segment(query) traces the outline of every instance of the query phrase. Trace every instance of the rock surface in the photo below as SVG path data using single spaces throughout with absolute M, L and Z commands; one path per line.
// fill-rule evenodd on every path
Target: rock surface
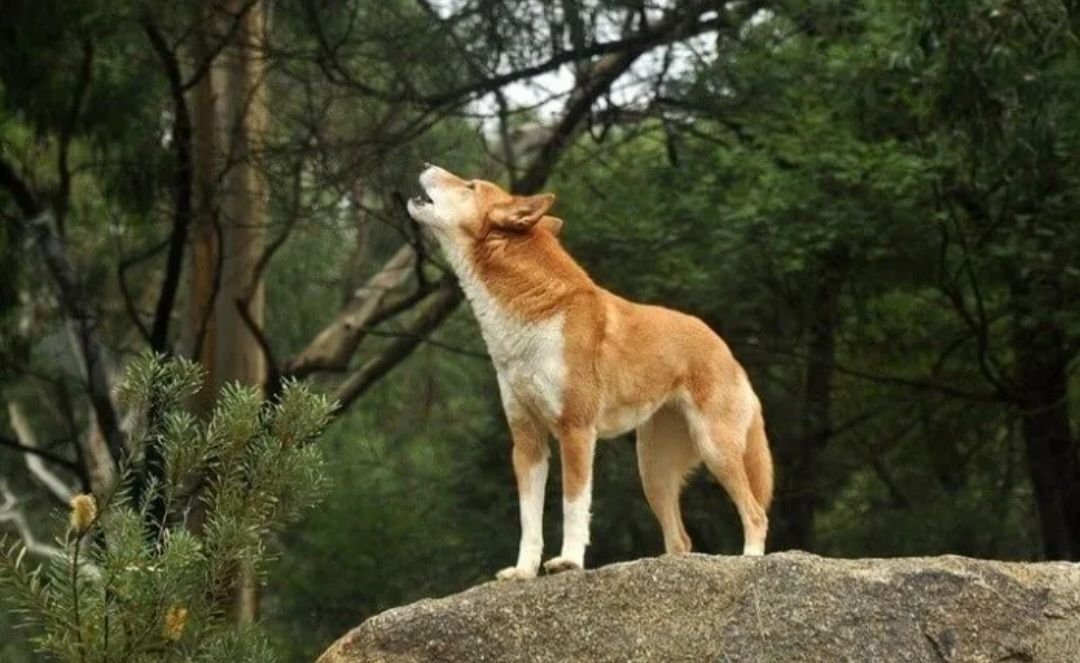
M 489 583 L 443 599 L 426 600 L 378 614 L 344 636 L 321 656 L 319 663 L 434 661 L 567 661 L 880 662 L 995 662 L 1080 663 L 1080 563 L 1005 563 L 954 557 L 847 560 L 823 558 L 803 553 L 782 553 L 756 558 L 692 555 L 646 559 L 585 572 L 571 572 L 524 582 Z

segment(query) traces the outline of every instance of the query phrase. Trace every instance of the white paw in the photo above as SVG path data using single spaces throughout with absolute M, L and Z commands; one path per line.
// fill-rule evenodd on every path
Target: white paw
M 747 544 L 744 548 L 743 556 L 764 556 L 764 546 L 762 545 Z
M 554 574 L 572 570 L 582 570 L 582 565 L 570 559 L 559 556 L 547 561 L 542 565 L 548 574 Z
M 536 577 L 536 572 L 529 569 L 512 566 L 500 570 L 496 575 L 497 580 L 502 581 L 528 580 Z

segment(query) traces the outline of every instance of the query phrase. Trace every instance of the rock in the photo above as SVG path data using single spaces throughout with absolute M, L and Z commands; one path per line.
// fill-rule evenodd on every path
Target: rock
M 691 555 L 645 559 L 584 572 L 571 572 L 524 582 L 488 583 L 446 598 L 422 601 L 379 614 L 344 636 L 322 655 L 318 663 L 393 663 L 411 661 L 555 661 L 882 662 L 992 662 L 1080 663 L 1080 563 L 1007 563 L 955 557 L 848 560 L 823 558 L 803 553 L 779 553 L 760 558 Z

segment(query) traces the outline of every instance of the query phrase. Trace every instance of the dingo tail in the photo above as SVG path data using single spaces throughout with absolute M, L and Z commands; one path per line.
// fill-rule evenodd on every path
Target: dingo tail
M 744 462 L 752 493 L 762 508 L 767 511 L 773 498 L 774 482 L 774 474 L 772 458 L 765 432 L 763 417 L 759 410 L 754 416 L 749 429 L 744 457 Z

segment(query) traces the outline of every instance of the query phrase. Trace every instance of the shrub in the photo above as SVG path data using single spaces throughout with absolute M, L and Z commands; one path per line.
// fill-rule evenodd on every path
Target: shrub
M 267 661 L 275 659 L 258 625 L 239 625 L 229 612 L 239 579 L 244 573 L 263 579 L 272 556 L 267 545 L 270 538 L 320 499 L 325 487 L 323 460 L 313 441 L 326 425 L 335 406 L 300 383 L 287 383 L 275 403 L 265 402 L 256 388 L 231 385 L 224 387 L 209 421 L 202 422 L 181 407 L 202 385 L 201 368 L 190 362 L 144 355 L 132 363 L 118 389 L 118 399 L 133 418 L 130 452 L 108 494 L 75 496 L 59 544 L 64 553 L 31 570 L 22 545 L 5 543 L 0 550 L 0 588 L 14 616 L 33 629 L 34 648 L 61 661 L 93 662 L 166 661 Z

